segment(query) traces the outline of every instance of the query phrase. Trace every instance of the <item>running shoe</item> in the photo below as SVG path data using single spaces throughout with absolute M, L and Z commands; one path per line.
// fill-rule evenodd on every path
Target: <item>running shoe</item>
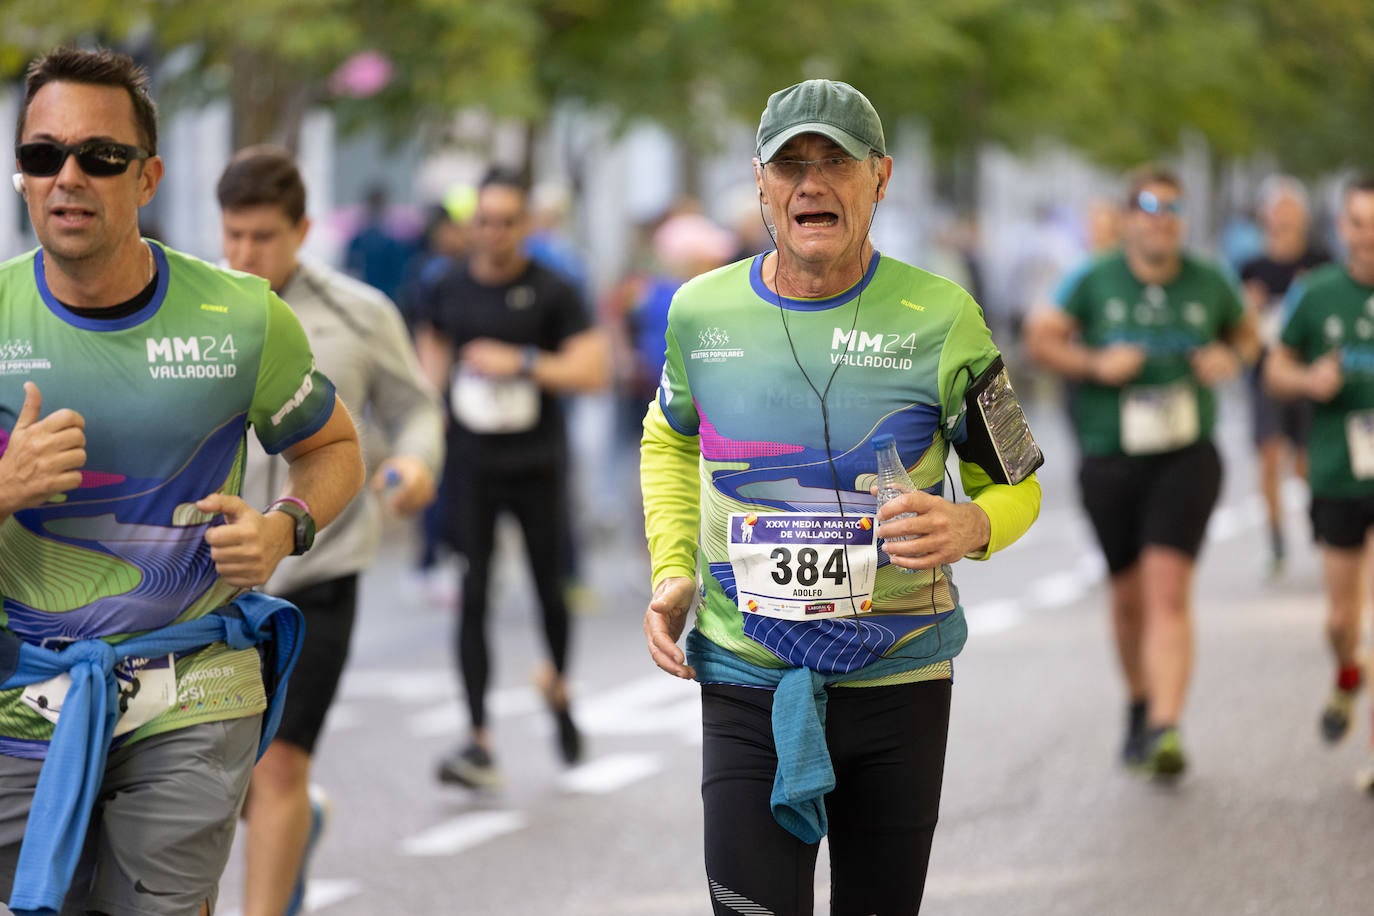
M 1337 687 L 1332 690 L 1320 717 L 1320 731 L 1323 738 L 1328 744 L 1339 743 L 1349 731 L 1353 707 L 1358 693 L 1358 687 L 1347 690 Z
M 1142 766 L 1145 761 L 1148 748 L 1148 735 L 1146 727 L 1147 708 L 1145 702 L 1130 702 L 1127 707 L 1127 717 L 1126 733 L 1121 753 L 1122 763 L 1131 768 Z
M 454 784 L 476 789 L 490 789 L 499 787 L 502 783 L 502 777 L 490 753 L 479 745 L 472 743 L 440 760 L 437 773 L 439 781 L 446 784 Z
M 1357 771 L 1355 779 L 1356 787 L 1363 793 L 1374 798 L 1374 759 L 1372 757 L 1369 765 Z
M 1268 571 L 1270 579 L 1282 578 L 1285 570 L 1285 558 L 1286 552 L 1282 532 L 1274 528 L 1271 532 L 1271 546 L 1269 566 Z
M 557 735 L 559 751 L 564 762 L 570 766 L 579 762 L 582 756 L 582 740 L 581 735 L 570 713 L 570 709 L 565 707 L 561 709 L 554 709 L 557 727 Z
M 310 826 L 300 868 L 292 895 L 282 916 L 297 916 L 301 911 L 304 903 L 307 880 L 307 871 L 314 851 L 331 815 L 331 806 L 327 795 L 321 786 L 311 784 L 308 789 L 310 814 Z
M 1186 758 L 1179 733 L 1176 727 L 1168 726 L 1152 731 L 1145 760 L 1141 770 L 1151 777 L 1162 779 L 1171 779 L 1180 776 L 1186 769 Z
M 535 671 L 534 678 L 536 687 L 543 697 L 547 707 L 555 719 L 557 748 L 564 764 L 573 765 L 580 761 L 583 753 L 582 738 L 571 713 L 566 687 L 560 688 L 558 674 L 551 665 L 545 664 Z

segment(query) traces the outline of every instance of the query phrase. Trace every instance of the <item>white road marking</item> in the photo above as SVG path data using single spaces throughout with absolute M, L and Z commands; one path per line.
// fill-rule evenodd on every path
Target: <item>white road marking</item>
M 559 781 L 561 789 L 574 793 L 600 795 L 609 794 L 663 771 L 663 766 L 658 757 L 648 754 L 613 754 L 593 760 L 565 772 Z
M 447 694 L 431 697 L 430 702 L 434 705 L 406 717 L 407 729 L 413 734 L 420 737 L 440 737 L 459 734 L 465 727 L 467 720 L 467 713 L 456 694 L 456 687 L 451 687 Z M 488 714 L 494 718 L 506 718 L 543 711 L 545 707 L 543 699 L 533 687 L 521 686 L 490 690 L 487 696 Z
M 331 733 L 343 731 L 367 724 L 366 716 L 360 711 L 358 706 L 345 702 L 336 702 L 330 706 L 324 727 Z
M 319 912 L 335 904 L 357 896 L 363 892 L 363 885 L 359 880 L 312 878 L 307 881 L 305 898 L 302 908 L 304 912 Z M 224 910 L 223 916 L 242 916 L 241 908 Z
M 1078 600 L 1086 594 L 1091 584 L 1073 570 L 1050 574 L 1032 582 L 1026 592 L 1025 605 L 1031 610 L 1041 610 L 1068 605 Z
M 403 856 L 431 857 L 452 855 L 495 838 L 524 828 L 527 822 L 523 815 L 514 811 L 491 811 L 470 813 L 445 822 L 406 839 L 401 843 L 400 852 Z
M 456 674 L 449 669 L 409 670 L 389 669 L 347 669 L 340 685 L 340 696 L 347 699 L 386 699 L 398 702 L 426 703 L 456 691 Z
M 672 733 L 700 729 L 700 706 L 697 685 L 662 674 L 651 674 L 589 697 L 575 707 L 577 723 L 587 733 L 602 736 Z
M 933 873 L 928 876 L 925 889 L 925 898 L 950 900 L 981 897 L 1024 890 L 1088 884 L 1094 878 L 1094 869 L 1084 866 L 1057 868 L 1050 867 L 991 870 L 957 873 Z
M 964 610 L 970 634 L 983 635 L 1004 631 L 1019 624 L 1025 615 L 1022 604 L 1014 599 L 996 599 L 969 606 Z
M 363 889 L 361 882 L 353 880 L 322 879 L 312 878 L 307 881 L 304 909 L 307 912 L 315 912 L 360 894 Z

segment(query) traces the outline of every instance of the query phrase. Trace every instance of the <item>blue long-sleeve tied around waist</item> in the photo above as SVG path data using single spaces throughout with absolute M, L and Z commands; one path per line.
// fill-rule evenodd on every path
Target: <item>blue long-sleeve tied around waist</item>
M 769 802 L 775 821 L 805 843 L 816 844 L 829 830 L 824 798 L 837 784 L 825 737 L 826 686 L 842 681 L 860 681 L 900 674 L 951 659 L 963 646 L 968 630 L 961 612 L 894 650 L 892 655 L 850 672 L 825 675 L 808 668 L 765 668 L 748 662 L 712 642 L 695 628 L 687 635 L 686 656 L 700 682 L 769 688 L 774 691 L 771 720 L 778 765 Z
M 60 910 L 71 882 L 102 781 L 119 710 L 115 664 L 126 658 L 153 658 L 199 649 L 221 641 L 238 650 L 267 644 L 263 678 L 269 705 L 263 719 L 259 756 L 267 749 L 280 720 L 287 680 L 299 654 L 304 625 L 300 611 L 290 603 L 255 592 L 245 592 L 228 605 L 205 616 L 138 635 L 114 646 L 99 639 L 80 640 L 57 652 L 8 637 L 9 644 L 0 653 L 0 665 L 14 665 L 0 689 L 20 688 L 65 674 L 71 679 L 36 786 L 21 848 L 9 907 L 16 916 L 54 916 Z

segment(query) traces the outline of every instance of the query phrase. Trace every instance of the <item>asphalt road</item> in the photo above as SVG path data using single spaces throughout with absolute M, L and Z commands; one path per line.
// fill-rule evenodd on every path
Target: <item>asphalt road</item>
M 986 563 L 963 562 L 955 568 L 972 635 L 958 663 L 944 793 L 923 912 L 959 916 L 1018 914 L 1366 914 L 1374 911 L 1374 800 L 1357 791 L 1352 778 L 1369 753 L 1369 714 L 1363 705 L 1350 739 L 1335 749 L 1320 744 L 1315 723 L 1331 677 L 1323 639 L 1319 567 L 1308 541 L 1301 485 L 1288 489 L 1291 562 L 1284 578 L 1270 581 L 1242 402 L 1234 390 L 1225 399 L 1219 440 L 1227 470 L 1221 507 L 1213 518 L 1197 581 L 1197 669 L 1183 731 L 1192 767 L 1179 785 L 1165 788 L 1125 773 L 1116 765 L 1123 701 L 1110 650 L 1102 569 L 1076 501 L 1073 450 L 1062 418 L 1050 403 L 1031 412 L 1032 423 L 1047 453 L 1042 517 L 1023 541 Z M 461 739 L 464 719 L 451 660 L 452 610 L 431 604 L 409 576 L 410 530 L 396 525 L 378 567 L 367 578 L 352 659 L 320 749 L 316 777 L 333 798 L 334 818 L 315 856 L 307 909 L 328 916 L 405 913 L 513 916 L 685 916 L 709 913 L 701 861 L 699 721 L 695 688 L 656 672 L 645 653 L 639 623 L 649 591 L 631 467 L 615 463 L 579 513 L 588 594 L 576 621 L 574 663 L 577 716 L 588 736 L 588 760 L 570 771 L 556 762 L 552 724 L 530 683 L 540 656 L 538 627 L 517 538 L 509 538 L 496 589 L 497 688 L 493 699 L 504 790 L 480 796 L 436 783 L 434 761 Z M 614 457 L 587 406 L 582 479 Z M 241 855 L 237 850 L 221 889 L 221 912 L 238 913 Z M 818 870 L 818 901 L 826 900 L 825 858 Z

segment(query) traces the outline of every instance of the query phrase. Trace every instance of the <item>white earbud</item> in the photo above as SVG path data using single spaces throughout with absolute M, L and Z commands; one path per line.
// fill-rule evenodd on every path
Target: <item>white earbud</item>
M 12 175 L 12 183 L 16 192 L 22 195 L 24 193 L 25 187 L 24 179 L 22 173 L 17 172 Z

